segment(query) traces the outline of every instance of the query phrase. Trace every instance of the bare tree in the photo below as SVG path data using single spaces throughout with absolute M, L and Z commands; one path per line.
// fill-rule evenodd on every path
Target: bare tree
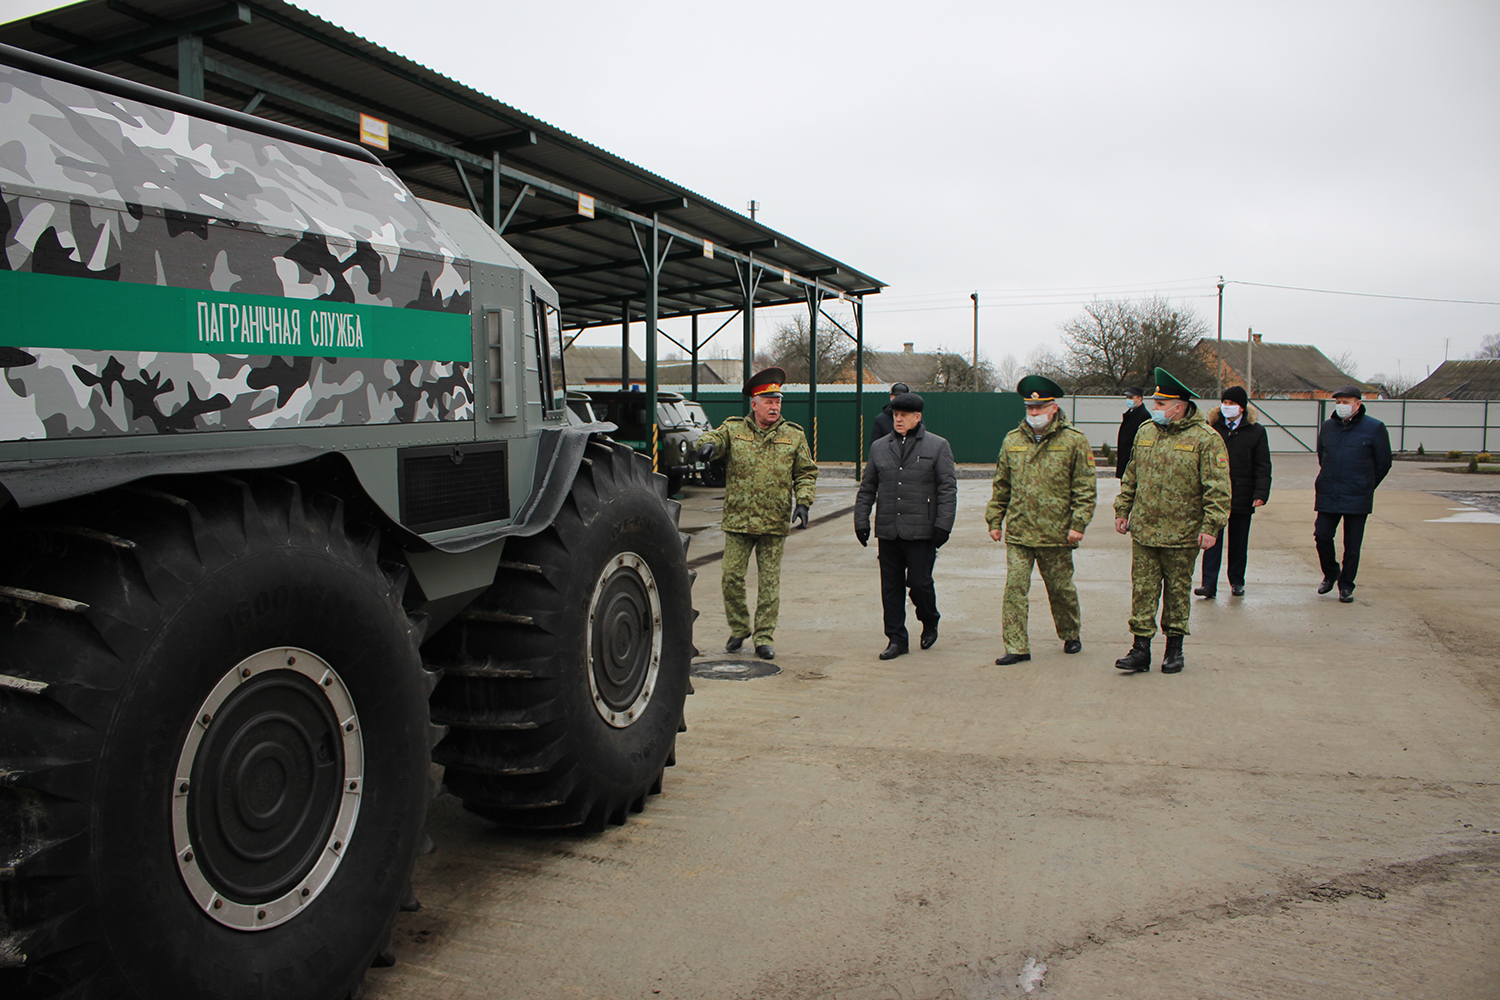
M 1196 343 L 1210 332 L 1209 324 L 1189 306 L 1175 307 L 1167 299 L 1156 297 L 1141 301 L 1097 299 L 1087 305 L 1082 314 L 1062 324 L 1065 352 L 1060 362 L 1074 389 L 1117 391 L 1132 384 L 1148 385 L 1153 382 L 1155 369 L 1161 366 L 1188 385 L 1205 386 L 1212 381 L 1208 367 L 1195 350 Z
M 1412 375 L 1398 373 L 1394 375 L 1388 375 L 1377 373 L 1371 376 L 1369 381 L 1381 388 L 1382 394 L 1388 398 L 1397 399 L 1406 398 L 1411 391 L 1422 379 Z
M 1001 390 L 1013 390 L 1020 378 L 1024 373 L 1021 364 L 1013 354 L 1006 353 L 994 366 L 994 375 L 997 388 Z
M 974 391 L 974 366 L 967 356 L 962 353 L 950 351 L 940 347 L 937 352 L 937 362 L 929 377 L 917 386 L 917 391 L 940 391 L 951 392 Z M 981 354 L 978 369 L 978 392 L 995 392 L 997 382 L 994 366 Z
M 1336 368 L 1352 379 L 1358 379 L 1359 365 L 1355 358 L 1353 349 L 1348 349 L 1330 359 Z
M 809 348 L 811 338 L 807 316 L 796 315 L 778 325 L 771 342 L 763 352 L 757 352 L 756 363 L 763 367 L 773 365 L 781 366 L 787 372 L 787 381 L 793 383 L 805 383 L 809 381 Z M 817 376 L 820 383 L 840 382 L 850 379 L 853 368 L 854 345 L 839 329 L 820 323 L 817 333 Z
M 1479 349 L 1470 357 L 1474 360 L 1500 359 L 1500 333 L 1486 335 L 1481 341 Z

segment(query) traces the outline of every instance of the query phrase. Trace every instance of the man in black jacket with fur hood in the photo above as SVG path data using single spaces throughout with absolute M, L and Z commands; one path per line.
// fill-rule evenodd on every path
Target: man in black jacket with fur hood
M 1256 422 L 1256 413 L 1250 406 L 1246 390 L 1240 386 L 1228 386 L 1221 392 L 1221 405 L 1207 414 L 1207 423 L 1224 438 L 1228 453 L 1231 482 L 1231 511 L 1226 529 L 1220 531 L 1213 547 L 1205 551 L 1202 560 L 1202 585 L 1194 590 L 1196 595 L 1210 599 L 1215 598 L 1226 533 L 1228 537 L 1228 577 L 1232 595 L 1241 596 L 1244 592 L 1248 539 L 1253 511 L 1268 501 L 1271 484 L 1271 461 L 1266 430 Z
M 937 640 L 939 615 L 932 573 L 937 549 L 947 542 L 955 522 L 957 491 L 956 467 L 948 440 L 927 431 L 921 417 L 923 398 L 913 392 L 899 395 L 891 402 L 894 432 L 872 443 L 854 509 L 855 534 L 862 545 L 869 544 L 871 508 L 876 506 L 874 532 L 878 542 L 885 633 L 889 644 L 879 657 L 885 661 L 909 652 L 909 637 L 905 623 L 907 591 L 923 625 L 920 647 L 928 650 Z

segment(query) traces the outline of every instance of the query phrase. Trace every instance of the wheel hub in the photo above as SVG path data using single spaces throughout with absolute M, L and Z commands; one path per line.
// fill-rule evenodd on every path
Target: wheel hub
M 652 696 L 659 670 L 662 644 L 662 619 L 660 597 L 653 574 L 644 559 L 632 552 L 623 552 L 614 556 L 602 569 L 592 596 L 588 622 L 589 683 L 594 704 L 604 721 L 617 728 L 629 727 L 641 714 Z
M 197 904 L 214 920 L 240 930 L 262 930 L 289 920 L 328 884 L 350 840 L 363 791 L 363 747 L 357 715 L 346 686 L 325 660 L 301 648 L 275 648 L 251 655 L 225 674 L 201 706 L 182 749 L 174 779 L 172 811 L 174 845 L 180 874 Z

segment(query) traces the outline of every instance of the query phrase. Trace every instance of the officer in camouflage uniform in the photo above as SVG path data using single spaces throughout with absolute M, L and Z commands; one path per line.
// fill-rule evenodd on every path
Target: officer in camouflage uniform
M 1027 627 L 1032 565 L 1040 570 L 1047 592 L 1058 637 L 1064 641 L 1064 652 L 1070 654 L 1081 651 L 1079 602 L 1073 579 L 1072 551 L 1081 541 L 1096 509 L 1097 485 L 1092 450 L 1084 434 L 1069 425 L 1056 400 L 1063 395 L 1060 386 L 1045 377 L 1033 375 L 1021 379 L 1017 388 L 1026 406 L 1026 421 L 1006 435 L 998 455 L 991 499 L 985 513 L 992 541 L 1007 541 L 1007 569 L 1002 626 L 1005 654 L 995 661 L 998 666 L 1030 661 Z
M 1162 368 L 1155 369 L 1157 388 L 1149 405 L 1151 421 L 1138 431 L 1115 506 L 1117 532 L 1133 535 L 1131 631 L 1135 637 L 1132 649 L 1114 665 L 1130 672 L 1149 671 L 1157 605 L 1161 601 L 1161 625 L 1168 638 L 1161 671 L 1172 674 L 1183 670 L 1182 638 L 1188 634 L 1192 580 L 1198 553 L 1211 547 L 1229 518 L 1231 493 L 1227 451 L 1220 435 L 1208 426 L 1192 401 L 1192 392 Z
M 722 524 L 725 535 L 722 582 L 726 616 L 731 634 L 725 650 L 735 653 L 752 633 L 744 582 L 752 550 L 757 554 L 758 592 L 753 631 L 755 651 L 763 659 L 774 659 L 773 639 L 779 611 L 779 576 L 786 537 L 789 533 L 788 508 L 793 507 L 791 521 L 804 530 L 808 525 L 808 508 L 814 500 L 818 471 L 802 428 L 780 417 L 784 371 L 777 366 L 753 375 L 742 390 L 750 397 L 751 415 L 727 418 L 718 428 L 702 435 L 698 441 L 698 456 L 705 461 L 724 456 L 728 464 Z

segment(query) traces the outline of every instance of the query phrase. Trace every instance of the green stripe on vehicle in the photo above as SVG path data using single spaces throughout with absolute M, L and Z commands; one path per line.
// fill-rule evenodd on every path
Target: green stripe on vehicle
M 0 271 L 0 314 L 8 318 L 0 343 L 72 349 L 222 354 L 469 360 L 472 354 L 470 315 L 395 307 L 207 291 L 24 272 Z

